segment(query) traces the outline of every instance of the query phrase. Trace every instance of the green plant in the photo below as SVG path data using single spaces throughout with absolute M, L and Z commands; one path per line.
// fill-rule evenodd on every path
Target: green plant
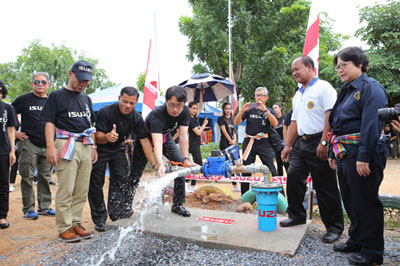
M 215 150 L 219 150 L 219 145 L 215 143 L 209 143 L 205 145 L 203 145 L 200 147 L 201 151 L 202 158 L 204 159 L 210 156 L 211 155 L 211 151 Z

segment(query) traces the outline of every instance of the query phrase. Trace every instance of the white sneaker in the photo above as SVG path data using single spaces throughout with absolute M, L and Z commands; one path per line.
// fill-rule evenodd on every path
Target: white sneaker
M 241 190 L 239 186 L 237 186 L 233 188 L 233 191 L 238 192 L 242 191 Z
M 13 192 L 15 190 L 14 186 L 10 185 L 9 188 L 9 192 Z

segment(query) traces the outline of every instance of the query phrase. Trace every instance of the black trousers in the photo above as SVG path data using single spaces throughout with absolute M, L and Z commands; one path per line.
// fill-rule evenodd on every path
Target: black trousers
M 281 151 L 277 152 L 275 152 L 275 157 L 277 165 L 277 171 L 279 176 L 283 176 L 283 167 L 285 167 L 286 171 L 287 172 L 288 172 L 289 164 L 288 162 L 283 162 L 281 158 Z
M 90 179 L 88 198 L 91 210 L 92 221 L 96 224 L 105 223 L 107 216 L 107 210 L 105 204 L 103 192 L 103 188 L 105 180 L 105 173 L 107 164 L 109 165 L 110 171 L 108 199 L 107 208 L 108 206 L 108 214 L 113 221 L 123 218 L 127 218 L 132 210 L 133 194 L 131 190 L 131 181 L 128 174 L 128 163 L 125 155 L 124 150 L 116 150 L 112 151 L 98 151 L 98 160 L 93 166 Z
M 9 209 L 9 155 L 0 155 L 0 219 L 6 219 Z
M 15 164 L 12 165 L 10 171 L 10 184 L 14 184 L 16 180 L 16 177 L 18 169 L 19 152 L 15 152 L 16 157 L 16 161 Z
M 343 214 L 341 206 L 341 198 L 339 193 L 336 175 L 336 171 L 331 169 L 327 160 L 323 161 L 317 157 L 316 152 L 320 141 L 320 137 L 309 140 L 303 140 L 298 138 L 289 155 L 290 166 L 288 170 L 287 185 L 288 209 L 289 218 L 300 220 L 306 220 L 306 211 L 303 206 L 303 202 L 306 190 L 306 182 L 309 172 L 311 172 L 313 186 L 316 191 L 321 218 L 327 230 L 334 233 L 342 233 L 344 227 L 343 218 Z
M 272 149 L 269 142 L 268 137 L 263 139 L 257 140 L 254 141 L 252 148 L 248 157 L 243 163 L 243 165 L 249 165 L 255 162 L 256 156 L 258 155 L 263 164 L 267 166 L 272 176 L 277 176 L 278 174 L 275 167 L 272 154 Z M 241 193 L 242 195 L 249 190 L 249 183 L 241 183 Z M 245 138 L 242 144 L 242 151 L 245 151 L 250 139 L 249 138 Z M 244 173 L 243 176 L 251 176 L 251 173 Z
M 132 180 L 132 190 L 134 196 L 136 190 L 145 167 L 147 163 L 147 159 L 144 154 L 143 149 L 138 139 L 135 142 L 131 165 L 130 176 L 130 180 Z M 175 162 L 179 162 L 183 163 L 183 159 L 181 154 L 176 144 L 172 138 L 170 134 L 168 134 L 166 143 L 163 144 L 163 152 L 164 156 L 170 160 Z M 185 177 L 179 177 L 174 179 L 174 189 L 173 204 L 181 204 L 185 202 Z
M 193 159 L 194 163 L 198 164 L 198 165 L 202 166 L 203 162 L 202 163 L 202 158 L 200 146 L 200 141 L 196 142 L 190 142 L 189 147 L 189 153 L 192 154 Z M 191 180 L 191 185 L 195 185 L 196 184 L 196 180 Z
M 384 246 L 384 221 L 383 206 L 378 195 L 380 185 L 383 179 L 383 173 L 386 163 L 386 157 L 384 153 L 378 153 L 373 156 L 369 164 L 371 174 L 366 177 L 359 176 L 356 169 L 356 165 L 357 157 L 339 159 L 337 162 L 339 182 L 343 201 L 346 210 L 351 221 L 349 232 L 349 239 L 347 243 L 352 246 L 361 248 L 361 255 L 372 260 L 383 258 Z

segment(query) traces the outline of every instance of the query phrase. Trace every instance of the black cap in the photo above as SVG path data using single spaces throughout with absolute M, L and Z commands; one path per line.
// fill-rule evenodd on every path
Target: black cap
M 92 66 L 89 62 L 82 60 L 75 62 L 71 70 L 76 76 L 78 80 L 87 80 L 91 81 L 92 79 Z

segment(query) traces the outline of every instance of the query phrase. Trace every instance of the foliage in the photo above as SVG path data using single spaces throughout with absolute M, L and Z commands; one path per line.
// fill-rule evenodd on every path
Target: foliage
M 356 36 L 361 37 L 362 40 L 366 41 L 370 48 L 367 52 L 370 62 L 368 74 L 379 81 L 385 88 L 388 94 L 390 104 L 394 104 L 400 102 L 400 23 L 400 2 L 392 0 L 384 4 L 378 4 L 360 9 L 360 22 L 366 24 L 356 32 Z
M 89 62 L 93 65 L 93 80 L 89 85 L 86 91 L 87 94 L 94 92 L 96 88 L 106 88 L 113 85 L 103 69 L 97 68 L 98 62 L 97 60 L 89 58 L 83 54 L 78 54 L 78 52 L 64 45 L 47 47 L 41 44 L 40 40 L 35 40 L 22 50 L 21 55 L 18 56 L 15 62 L 0 64 L 0 79 L 3 80 L 9 89 L 9 96 L 12 100 L 19 96 L 32 90 L 31 82 L 32 74 L 36 72 L 47 72 L 50 77 L 51 84 L 49 92 L 64 86 L 68 85 L 68 71 L 76 60 L 85 60 Z
M 269 89 L 270 101 L 283 101 L 287 107 L 294 93 L 294 89 L 297 85 L 291 77 L 291 63 L 294 58 L 302 54 L 305 37 L 310 5 L 309 1 L 281 0 L 274 1 L 264 0 L 255 1 L 251 0 L 232 0 L 232 45 L 233 67 L 238 94 L 248 101 L 253 99 L 255 87 L 264 86 Z M 227 23 L 228 9 L 227 1 L 221 0 L 188 0 L 193 8 L 193 17 L 180 17 L 179 25 L 181 33 L 189 38 L 187 58 L 192 61 L 196 59 L 199 63 L 192 68 L 194 73 L 208 72 L 226 77 L 228 76 L 228 31 Z M 320 77 L 339 87 L 340 82 L 332 66 L 332 56 L 328 53 L 339 48 L 342 40 L 346 38 L 339 34 L 334 34 L 331 29 L 331 23 L 323 13 L 320 17 Z
M 210 156 L 211 156 L 211 151 L 215 150 L 219 150 L 219 144 L 213 143 L 208 143 L 208 144 L 200 146 L 202 158 L 205 159 Z
M 143 92 L 144 92 L 144 88 L 146 75 L 145 71 L 144 71 L 140 73 L 136 81 L 136 87 L 138 91 Z

